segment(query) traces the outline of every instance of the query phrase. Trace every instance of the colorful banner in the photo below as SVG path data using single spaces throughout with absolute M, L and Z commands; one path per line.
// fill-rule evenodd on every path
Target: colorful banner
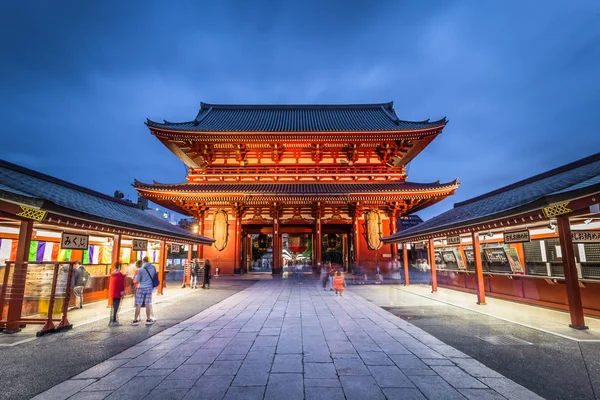
M 147 252 L 145 251 L 137 251 L 136 254 L 136 261 L 139 260 L 143 260 L 143 258 L 147 256 L 149 259 L 150 263 L 158 263 L 159 261 L 159 255 L 160 251 L 158 250 L 152 250 Z
M 83 258 L 82 263 L 95 265 L 100 264 L 111 264 L 112 247 L 108 246 L 90 245 L 88 249 L 83 251 Z
M 120 260 L 123 264 L 127 264 L 131 263 L 131 248 L 121 248 Z
M 56 261 L 62 262 L 67 261 L 71 261 L 72 251 L 73 250 L 67 249 L 60 249 L 59 253 L 58 254 L 58 260 Z
M 4 265 L 4 262 L 9 261 L 14 261 L 16 257 L 17 244 L 18 244 L 17 240 L 9 239 L 0 239 L 0 265 Z

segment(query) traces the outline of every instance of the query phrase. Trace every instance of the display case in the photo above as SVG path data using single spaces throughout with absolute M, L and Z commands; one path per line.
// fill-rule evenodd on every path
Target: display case
M 512 273 L 511 265 L 510 264 L 504 247 L 500 245 L 494 244 L 496 245 L 490 245 L 483 247 L 483 253 L 488 264 L 489 268 L 489 272 L 496 273 L 508 274 Z
M 578 249 L 579 261 L 581 265 L 581 273 L 583 279 L 593 279 L 600 280 L 600 243 L 583 243 L 578 245 Z
M 524 260 L 526 273 L 530 275 L 541 276 L 548 276 L 548 271 L 545 250 L 545 243 L 541 240 L 532 240 L 529 242 L 524 242 L 523 245 Z
M 475 263 L 474 252 L 471 245 L 464 248 L 464 252 L 466 260 L 466 269 L 469 271 L 475 272 Z M 486 258 L 484 254 L 483 249 L 481 249 L 481 253 L 482 267 L 483 272 L 489 272 L 489 266 Z

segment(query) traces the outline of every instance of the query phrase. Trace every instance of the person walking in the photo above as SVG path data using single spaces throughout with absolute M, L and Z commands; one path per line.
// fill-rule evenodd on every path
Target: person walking
M 121 301 L 125 294 L 125 275 L 121 271 L 122 264 L 118 262 L 115 265 L 115 271 L 111 275 L 110 279 L 110 283 L 112 303 L 112 307 L 111 318 L 108 326 L 115 326 L 120 325 L 117 319 L 118 312 L 120 305 Z
M 326 290 L 326 288 L 328 277 L 328 272 L 327 268 L 325 264 L 323 264 L 321 268 L 321 273 L 320 277 L 322 282 L 323 289 Z
M 135 302 L 136 307 L 134 320 L 133 320 L 132 325 L 138 325 L 142 304 L 144 304 L 146 309 L 146 325 L 151 325 L 155 322 L 152 318 L 152 294 L 154 287 L 154 277 L 157 273 L 155 267 L 149 263 L 148 256 L 143 258 L 144 265 L 139 269 L 135 280 L 138 284 L 138 287 L 136 291 Z
M 333 287 L 335 291 L 336 297 L 338 294 L 343 297 L 344 288 L 345 290 L 346 284 L 345 279 L 341 271 L 338 271 L 333 279 Z
M 335 271 L 336 272 L 332 265 L 330 263 L 329 267 L 328 276 L 328 285 L 330 289 L 330 291 L 333 291 L 333 279 L 335 275 Z
M 76 304 L 75 309 L 82 309 L 83 305 L 83 292 L 86 284 L 89 279 L 89 274 L 82 265 L 80 261 L 75 261 L 73 265 L 74 270 L 73 271 L 72 281 L 73 293 L 75 298 Z
M 198 262 L 194 260 L 191 264 L 190 269 L 190 283 L 189 285 L 190 289 L 195 289 L 197 284 L 197 280 L 198 274 L 199 264 Z
M 303 267 L 301 262 L 296 261 L 296 269 L 297 279 L 299 284 L 302 284 L 303 276 Z
M 210 260 L 206 259 L 204 264 L 203 283 L 202 288 L 205 289 L 210 289 L 210 277 L 211 267 Z

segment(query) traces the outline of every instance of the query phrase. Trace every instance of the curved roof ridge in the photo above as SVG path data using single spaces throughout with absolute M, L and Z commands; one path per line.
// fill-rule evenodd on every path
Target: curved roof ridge
M 393 110 L 393 102 L 381 103 L 359 103 L 355 104 L 351 103 L 333 103 L 311 104 L 299 104 L 295 103 L 285 104 L 215 104 L 202 102 L 200 111 L 211 108 L 216 110 L 243 109 L 293 109 L 348 109 L 346 108 L 355 109 L 376 109 L 382 107 L 386 108 L 388 110 Z

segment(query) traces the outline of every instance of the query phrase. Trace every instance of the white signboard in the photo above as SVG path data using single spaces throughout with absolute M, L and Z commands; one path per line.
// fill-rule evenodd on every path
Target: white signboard
M 460 245 L 461 241 L 461 240 L 460 236 L 451 236 L 447 237 L 447 244 L 450 245 Z
M 133 239 L 132 245 L 133 251 L 147 251 L 148 249 L 148 241 L 143 239 Z
M 180 251 L 180 245 L 176 244 L 172 244 L 171 247 L 171 252 L 174 253 L 179 253 Z
M 66 249 L 87 250 L 89 243 L 89 235 L 71 233 L 63 232 L 61 238 L 61 248 Z
M 589 231 L 571 231 L 572 241 L 575 243 L 600 243 L 600 231 L 593 231 L 587 230 Z
M 504 243 L 514 243 L 529 242 L 530 240 L 530 233 L 527 229 L 522 231 L 506 232 L 504 232 Z
M 415 249 L 424 249 L 425 247 L 424 243 L 416 243 L 415 245 Z

